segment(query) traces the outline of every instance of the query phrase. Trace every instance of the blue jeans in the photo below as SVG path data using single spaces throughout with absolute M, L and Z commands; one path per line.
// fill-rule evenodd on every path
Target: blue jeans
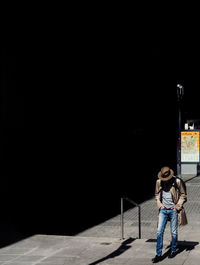
M 177 244 L 178 230 L 178 214 L 176 210 L 172 210 L 172 209 L 169 210 L 165 209 L 161 209 L 159 214 L 159 218 L 157 232 L 157 239 L 156 252 L 158 256 L 161 256 L 162 254 L 163 242 L 163 238 L 166 225 L 168 220 L 170 221 L 171 242 L 171 251 L 174 252 L 176 251 Z

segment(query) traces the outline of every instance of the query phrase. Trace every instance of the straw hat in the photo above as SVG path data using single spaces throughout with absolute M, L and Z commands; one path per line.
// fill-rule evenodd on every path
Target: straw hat
M 163 181 L 167 181 L 171 179 L 174 175 L 174 171 L 168 167 L 164 166 L 166 167 L 162 167 L 161 170 L 158 174 L 158 178 L 162 180 Z

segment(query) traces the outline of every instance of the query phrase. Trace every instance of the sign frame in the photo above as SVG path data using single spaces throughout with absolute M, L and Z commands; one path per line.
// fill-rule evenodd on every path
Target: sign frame
M 182 130 L 181 133 L 181 147 L 180 145 L 181 153 L 181 164 L 199 164 L 200 160 L 200 130 Z M 195 136 L 197 137 L 196 144 L 197 142 L 196 146 L 197 147 L 191 145 L 194 143 L 193 138 Z M 187 152 L 183 152 L 184 148 L 188 148 L 188 154 L 185 153 Z M 190 152 L 189 148 L 190 150 L 191 148 L 191 154 Z M 192 152 L 192 151 L 194 151 L 193 155 Z M 195 150 L 196 147 L 196 151 Z

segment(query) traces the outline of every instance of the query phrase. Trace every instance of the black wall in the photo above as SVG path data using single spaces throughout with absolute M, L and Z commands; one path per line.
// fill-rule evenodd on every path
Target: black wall
M 2 48 L 1 87 L 1 122 L 2 126 L 1 149 L 1 169 L 3 212 L 6 222 L 12 223 L 19 232 L 73 234 L 119 213 L 120 196 L 126 195 L 139 203 L 153 195 L 155 181 L 160 167 L 167 165 L 176 170 L 177 109 L 176 94 L 176 82 L 185 80 L 182 74 L 183 67 L 177 64 L 177 48 L 164 38 L 158 41 L 152 36 L 152 41 L 147 42 L 145 38 L 133 37 L 121 31 L 119 36 L 117 32 L 111 34 L 107 31 L 107 35 L 100 33 L 92 38 L 89 32 L 74 38 L 66 44 L 62 39 L 56 42 L 49 42 L 48 37 L 41 34 L 39 44 L 33 41 L 29 46 L 18 47 L 10 45 Z M 191 81 L 188 77 L 187 87 Z M 180 52 L 178 58 L 182 58 Z

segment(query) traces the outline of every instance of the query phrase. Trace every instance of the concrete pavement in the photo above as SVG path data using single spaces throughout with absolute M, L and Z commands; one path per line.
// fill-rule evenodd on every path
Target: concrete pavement
M 86 230 L 75 236 L 34 235 L 7 246 L 0 248 L 0 265 L 94 265 L 99 264 L 106 265 L 133 265 L 152 264 L 151 259 L 155 256 L 156 236 L 156 221 L 157 211 L 154 197 L 153 198 L 141 204 L 141 231 L 142 239 L 138 239 L 137 207 L 129 208 L 124 214 L 124 240 L 119 239 L 121 235 L 120 228 L 120 215 L 117 216 L 103 223 Z M 167 226 L 164 238 L 163 260 L 158 264 L 191 265 L 195 265 L 199 263 L 200 251 L 200 182 L 200 176 L 195 177 L 190 175 L 182 177 L 186 182 L 188 197 L 188 201 L 185 205 L 185 209 L 188 217 L 188 225 L 179 229 L 179 242 L 177 254 L 173 259 L 168 259 L 167 254 L 169 250 L 170 238 L 169 226 Z

